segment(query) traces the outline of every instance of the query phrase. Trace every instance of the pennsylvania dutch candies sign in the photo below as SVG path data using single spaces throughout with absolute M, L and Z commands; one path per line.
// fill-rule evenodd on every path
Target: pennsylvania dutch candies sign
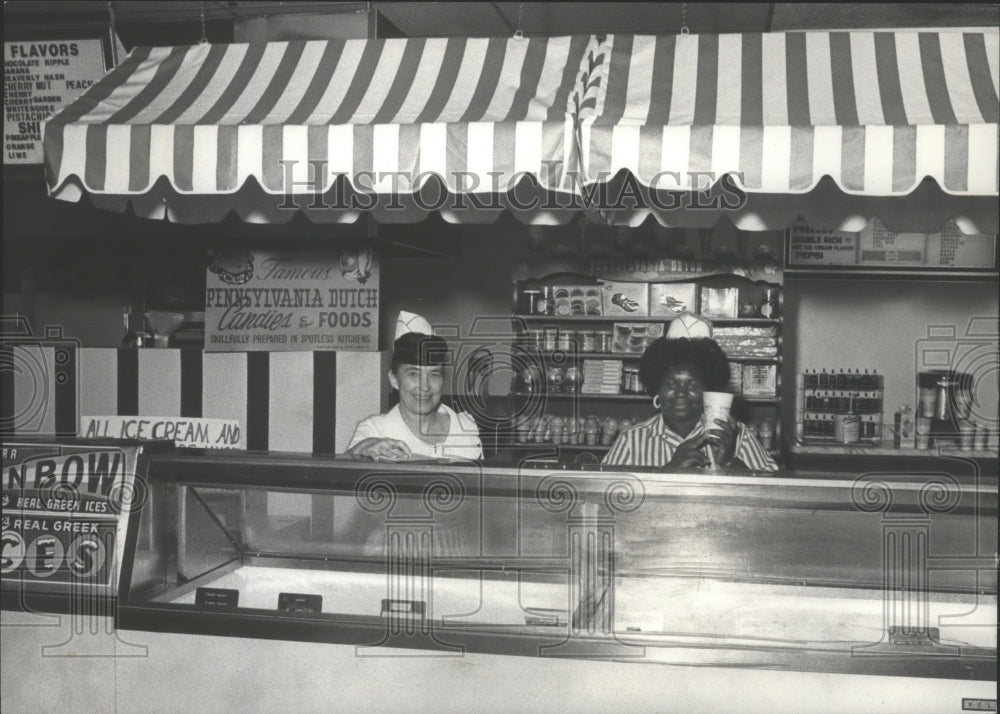
M 212 256 L 206 278 L 205 351 L 378 351 L 379 264 L 373 251 L 353 249 L 340 252 L 278 252 L 241 250 L 220 252 Z

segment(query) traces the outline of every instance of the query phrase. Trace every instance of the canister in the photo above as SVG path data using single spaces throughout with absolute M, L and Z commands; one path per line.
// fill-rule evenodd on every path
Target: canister
M 571 351 L 574 347 L 574 332 L 569 330 L 559 330 L 557 340 L 557 349 L 564 351 Z
M 976 447 L 976 433 L 977 425 L 973 422 L 962 418 L 959 422 L 960 446 L 962 451 L 973 451 Z
M 769 451 L 774 448 L 774 425 L 769 419 L 761 419 L 757 425 L 757 433 L 759 442 L 764 449 Z
M 593 352 L 597 351 L 597 347 L 596 332 L 592 330 L 577 331 L 581 352 Z
M 551 352 L 556 350 L 559 331 L 557 327 L 544 327 L 543 350 Z
M 596 332 L 596 352 L 607 353 L 612 352 L 613 336 L 613 332 L 610 330 L 600 330 Z
M 859 433 L 860 419 L 856 414 L 835 414 L 834 431 L 834 437 L 837 442 L 846 444 L 859 442 Z

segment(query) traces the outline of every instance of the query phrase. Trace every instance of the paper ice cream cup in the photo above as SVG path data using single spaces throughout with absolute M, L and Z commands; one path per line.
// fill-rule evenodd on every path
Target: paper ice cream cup
M 706 431 L 716 428 L 715 419 L 725 420 L 730 415 L 733 398 L 733 394 L 724 392 L 711 392 L 707 391 L 703 393 L 703 424 Z

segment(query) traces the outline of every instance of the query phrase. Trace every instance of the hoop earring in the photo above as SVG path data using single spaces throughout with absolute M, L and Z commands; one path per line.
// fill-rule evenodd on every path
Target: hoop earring
M 659 396 L 658 394 L 653 397 L 652 403 L 655 409 L 660 409 L 661 407 L 661 401 Z

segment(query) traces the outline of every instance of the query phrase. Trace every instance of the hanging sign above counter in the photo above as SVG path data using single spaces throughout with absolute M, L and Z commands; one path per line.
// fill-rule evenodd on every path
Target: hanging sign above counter
M 206 276 L 205 351 L 378 351 L 379 281 L 379 261 L 371 250 L 346 249 L 339 252 L 282 252 L 235 250 L 213 254 Z
M 788 266 L 814 268 L 832 267 L 881 268 L 900 268 L 930 270 L 990 270 L 996 267 L 996 235 L 963 234 L 952 220 L 937 233 L 895 233 L 887 230 L 876 218 L 859 233 L 818 230 L 800 223 L 789 229 L 788 252 Z
M 587 275 L 604 280 L 650 282 L 684 282 L 719 276 L 737 276 L 756 282 L 779 285 L 783 282 L 782 269 L 783 232 L 774 231 L 754 232 L 738 231 L 729 223 L 721 223 L 711 230 L 693 229 L 672 229 L 659 226 L 643 226 L 637 229 L 586 225 L 572 225 L 547 231 L 536 228 L 529 231 L 527 250 L 520 254 L 514 270 L 515 279 L 565 272 Z

